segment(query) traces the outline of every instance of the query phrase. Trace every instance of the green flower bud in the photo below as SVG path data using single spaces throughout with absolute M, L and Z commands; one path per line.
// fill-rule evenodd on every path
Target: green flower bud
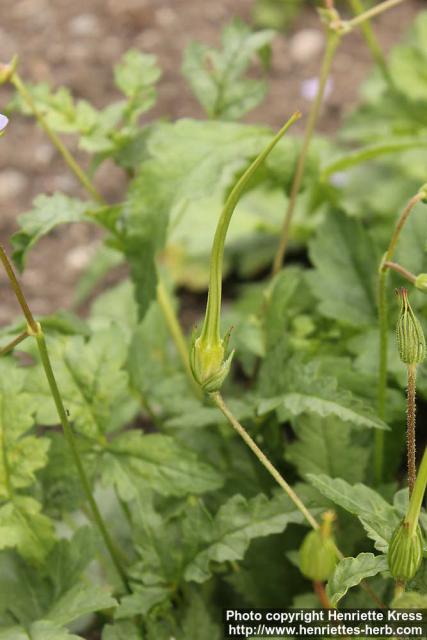
M 422 291 L 427 292 L 427 274 L 423 273 L 416 276 L 415 285 L 415 287 Z
M 412 579 L 416 574 L 420 567 L 423 557 L 423 536 L 419 524 L 413 533 L 408 522 L 404 519 L 394 532 L 390 541 L 388 552 L 388 562 L 391 574 L 397 581 L 406 582 Z
M 314 581 L 326 581 L 332 575 L 338 560 L 336 545 L 332 533 L 332 523 L 335 517 L 333 512 L 329 511 L 323 515 L 323 521 L 319 529 L 310 531 L 305 537 L 299 552 L 300 568 L 304 576 Z
M 422 202 L 427 204 L 427 183 L 420 188 L 419 192 L 422 198 Z
M 413 365 L 421 363 L 425 359 L 426 346 L 424 334 L 422 328 L 409 303 L 407 295 L 407 291 L 404 287 L 396 292 L 401 296 L 401 310 L 396 329 L 399 354 L 402 362 L 408 365 Z
M 230 370 L 232 360 L 234 355 L 234 350 L 226 357 L 226 352 L 228 344 L 229 333 L 224 337 L 226 338 L 213 341 L 207 340 L 203 335 L 193 340 L 190 355 L 190 365 L 194 378 L 204 391 L 208 393 L 213 393 L 219 391 Z

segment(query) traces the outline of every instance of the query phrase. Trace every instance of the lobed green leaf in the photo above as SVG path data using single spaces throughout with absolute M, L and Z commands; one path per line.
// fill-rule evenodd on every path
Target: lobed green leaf
M 358 585 L 366 578 L 374 576 L 381 572 L 388 571 L 387 557 L 383 555 L 376 556 L 371 553 L 362 553 L 354 558 L 345 558 L 338 563 L 333 574 L 329 580 L 327 586 L 327 593 L 333 607 L 337 606 L 339 602 L 351 588 Z

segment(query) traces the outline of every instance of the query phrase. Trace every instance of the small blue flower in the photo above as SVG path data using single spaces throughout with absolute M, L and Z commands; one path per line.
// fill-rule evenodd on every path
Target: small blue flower
M 0 132 L 2 132 L 6 127 L 9 121 L 7 117 L 2 114 L 0 114 Z

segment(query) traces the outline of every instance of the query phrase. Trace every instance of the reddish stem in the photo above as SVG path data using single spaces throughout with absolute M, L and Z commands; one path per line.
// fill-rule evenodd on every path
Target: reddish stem
M 331 609 L 332 605 L 327 595 L 325 588 L 324 583 L 320 581 L 313 581 L 313 588 L 323 608 L 327 609 Z

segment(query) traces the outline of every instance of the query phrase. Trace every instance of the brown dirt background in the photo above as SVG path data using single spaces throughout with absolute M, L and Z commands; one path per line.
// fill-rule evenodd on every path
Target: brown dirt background
M 189 42 L 195 39 L 218 46 L 221 28 L 236 15 L 250 22 L 254 0 L 94 0 L 0 0 L 0 61 L 7 62 L 16 52 L 19 56 L 21 76 L 32 82 L 48 81 L 54 86 L 67 85 L 77 98 L 84 98 L 101 107 L 118 97 L 112 81 L 112 68 L 123 52 L 132 47 L 157 55 L 164 72 L 160 82 L 158 104 L 146 117 L 202 117 L 202 113 L 180 73 L 183 52 Z M 43 133 L 31 120 L 14 115 L 0 146 L 0 240 L 8 247 L 8 238 L 17 228 L 16 216 L 30 209 L 32 200 L 38 193 L 51 193 L 58 190 L 71 195 L 83 195 L 81 189 Z M 28 298 L 35 313 L 44 314 L 70 307 L 74 285 L 91 256 L 99 239 L 94 229 L 81 225 L 60 228 L 42 241 L 30 256 L 23 280 Z M 263 104 L 250 114 L 248 120 L 278 127 L 289 113 L 298 108 L 306 113 L 309 105 L 300 95 L 301 80 L 317 75 L 321 49 L 309 54 L 308 45 L 298 52 L 298 39 L 301 35 L 319 40 L 322 29 L 315 9 L 309 6 L 302 11 L 289 33 L 278 34 L 274 42 L 269 94 Z M 334 89 L 323 110 L 319 130 L 333 135 L 343 116 L 356 102 L 360 84 L 372 66 L 371 56 L 360 34 L 356 32 L 345 37 L 336 57 L 332 73 Z M 412 22 L 417 12 L 426 7 L 426 0 L 408 0 L 375 20 L 375 31 L 385 51 L 398 41 Z M 125 177 L 107 162 L 98 173 L 96 183 L 106 199 L 117 200 L 123 192 Z M 0 274 L 0 325 L 16 317 L 18 310 L 5 278 Z M 0 112 L 5 108 L 11 94 L 8 88 L 0 87 Z M 71 150 L 75 148 L 73 139 L 65 139 Z M 84 165 L 88 158 L 79 154 L 79 158 Z

